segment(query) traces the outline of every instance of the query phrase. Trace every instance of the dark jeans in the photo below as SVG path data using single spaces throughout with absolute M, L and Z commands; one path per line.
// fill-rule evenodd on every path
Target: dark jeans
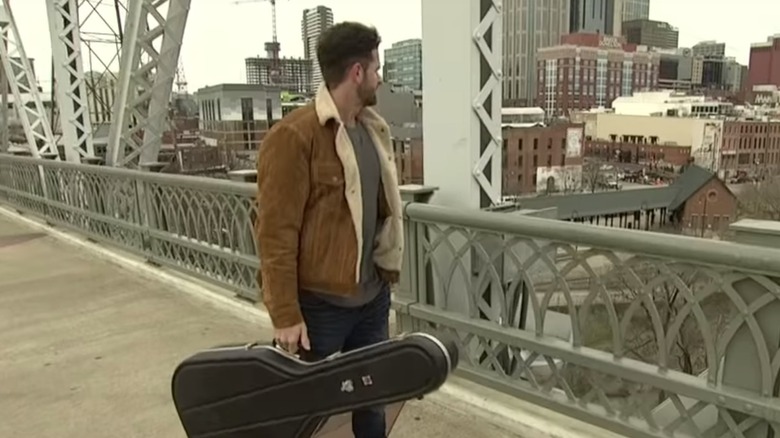
M 301 293 L 300 304 L 311 344 L 311 351 L 301 357 L 307 360 L 319 360 L 339 351 L 345 352 L 377 343 L 388 339 L 389 310 L 391 301 L 389 288 L 385 287 L 376 298 L 363 306 L 352 308 L 334 306 L 313 294 Z M 376 408 L 359 410 L 352 413 L 352 428 L 355 438 L 386 438 L 385 408 Z

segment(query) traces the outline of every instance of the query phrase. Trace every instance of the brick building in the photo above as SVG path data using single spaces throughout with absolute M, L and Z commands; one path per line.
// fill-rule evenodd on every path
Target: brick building
M 678 167 L 688 164 L 691 158 L 691 146 L 676 146 L 617 141 L 595 139 L 584 141 L 584 156 L 597 158 L 603 161 L 639 164 L 648 166 L 655 165 L 667 165 Z
M 549 116 L 567 116 L 571 111 L 599 107 L 609 107 L 614 99 L 620 96 L 630 96 L 635 91 L 658 89 L 660 57 L 658 53 L 637 51 L 637 45 L 625 43 L 624 38 L 599 34 L 577 33 L 561 36 L 561 45 L 539 49 L 537 59 L 537 105 L 544 109 Z
M 200 139 L 208 146 L 215 146 L 232 151 L 256 151 L 266 133 L 274 123 L 282 118 L 281 94 L 279 89 L 255 84 L 220 84 L 199 89 L 196 95 L 200 106 L 199 117 Z
M 676 228 L 684 234 L 702 237 L 709 237 L 726 231 L 730 223 L 736 220 L 737 208 L 737 201 L 736 197 L 725 184 L 722 180 L 713 175 L 709 177 L 699 168 L 687 178 L 684 173 L 680 179 L 684 187 L 673 204 L 673 223 L 677 224 Z
M 541 192 L 565 192 L 576 191 L 581 187 L 582 173 L 582 143 L 584 136 L 584 125 L 561 123 L 550 126 L 506 127 L 502 130 L 503 140 L 503 196 L 511 196 Z M 421 136 L 413 136 L 409 137 L 395 136 L 393 140 L 399 184 L 424 184 L 424 155 L 423 140 Z
M 720 164 L 726 178 L 742 175 L 749 177 L 761 177 L 776 173 L 780 164 L 780 121 L 727 120 L 724 122 Z
M 543 196 L 521 199 L 518 207 L 532 210 L 555 209 L 555 217 L 560 220 L 597 225 L 601 226 L 666 232 L 704 237 L 711 237 L 727 231 L 728 225 L 736 219 L 737 209 L 737 198 L 716 174 L 696 165 L 686 167 L 681 175 L 669 185 L 638 190 L 607 191 L 595 193 L 581 193 L 557 196 Z
M 775 85 L 780 87 L 780 33 L 768 38 L 766 42 L 752 44 L 750 50 L 748 87 L 751 92 L 754 86 L 768 85 Z
M 398 179 L 400 184 L 423 184 L 423 177 L 424 173 L 423 166 L 423 142 L 421 137 L 415 138 L 404 138 L 406 139 L 393 138 L 393 147 L 395 155 Z
M 509 196 L 540 192 L 561 192 L 576 191 L 581 187 L 582 173 L 582 140 L 584 136 L 584 125 L 578 124 L 559 123 L 550 126 L 514 127 L 506 127 L 502 130 L 503 142 L 502 160 L 503 172 L 503 196 Z

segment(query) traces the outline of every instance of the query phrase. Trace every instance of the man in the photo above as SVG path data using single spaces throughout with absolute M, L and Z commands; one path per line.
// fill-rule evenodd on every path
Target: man
M 274 324 L 276 342 L 291 353 L 301 350 L 302 359 L 312 360 L 370 345 L 387 339 L 391 284 L 398 281 L 403 252 L 402 207 L 388 125 L 371 107 L 376 104 L 376 90 L 382 83 L 379 72 L 378 47 L 381 40 L 376 30 L 358 23 L 341 23 L 325 31 L 319 41 L 317 54 L 324 82 L 312 103 L 291 113 L 273 127 L 262 142 L 258 158 L 258 216 L 256 232 L 261 261 L 260 278 L 263 289 L 263 300 Z M 385 438 L 384 409 L 353 412 L 353 432 L 356 438 Z

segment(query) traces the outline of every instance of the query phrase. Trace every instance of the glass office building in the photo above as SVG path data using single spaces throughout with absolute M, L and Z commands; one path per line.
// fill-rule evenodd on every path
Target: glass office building
M 389 48 L 384 51 L 384 60 L 383 77 L 386 84 L 394 86 L 406 87 L 412 90 L 422 90 L 422 39 L 411 39 L 395 43 Z

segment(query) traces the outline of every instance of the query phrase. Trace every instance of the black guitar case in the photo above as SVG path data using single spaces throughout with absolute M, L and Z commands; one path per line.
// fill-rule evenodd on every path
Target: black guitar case
M 307 363 L 275 347 L 254 344 L 210 349 L 198 353 L 182 362 L 175 370 L 172 381 L 173 400 L 188 438 L 310 438 L 332 416 L 362 408 L 387 405 L 421 397 L 439 388 L 458 364 L 458 351 L 454 343 L 446 342 L 428 334 L 412 333 L 364 348 L 333 356 L 317 362 Z

